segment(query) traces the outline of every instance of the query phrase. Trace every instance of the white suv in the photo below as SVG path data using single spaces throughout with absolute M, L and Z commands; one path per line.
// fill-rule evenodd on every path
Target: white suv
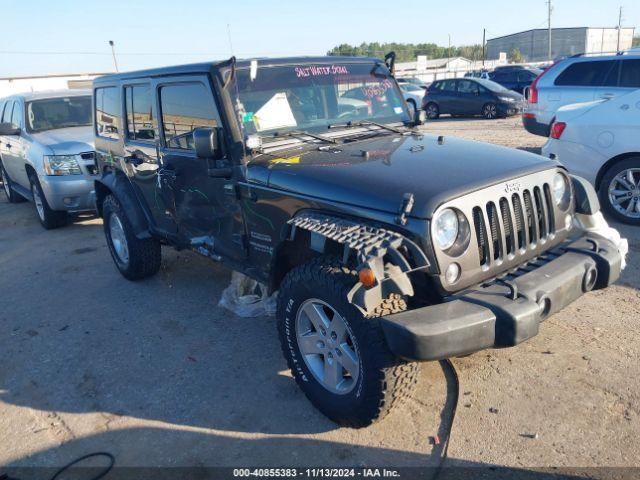
M 535 79 L 528 90 L 526 107 L 523 113 L 523 123 L 526 130 L 537 135 L 548 136 L 557 111 L 561 106 L 601 99 L 610 99 L 640 88 L 640 52 L 629 51 L 616 55 L 588 56 L 583 55 L 567 58 L 555 64 Z

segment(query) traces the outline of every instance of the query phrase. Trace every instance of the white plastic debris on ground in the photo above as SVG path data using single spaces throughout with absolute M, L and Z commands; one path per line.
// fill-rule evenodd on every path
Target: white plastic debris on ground
M 262 284 L 238 272 L 232 272 L 230 285 L 224 289 L 218 304 L 219 306 L 227 309 L 239 316 L 246 318 L 275 315 L 277 293 L 269 296 L 267 292 L 267 288 Z
M 595 214 L 593 215 L 576 215 L 576 218 L 579 228 L 585 231 L 597 234 L 609 240 L 615 244 L 622 258 L 621 268 L 624 269 L 626 266 L 626 257 L 629 249 L 627 238 L 622 238 L 619 231 L 609 226 L 607 222 L 600 211 Z

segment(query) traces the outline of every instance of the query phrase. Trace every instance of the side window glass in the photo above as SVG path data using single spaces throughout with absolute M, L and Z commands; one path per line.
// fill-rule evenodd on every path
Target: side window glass
M 442 81 L 442 86 L 441 90 L 448 92 L 455 92 L 456 90 L 456 81 L 454 80 L 447 80 L 443 82 Z
M 95 100 L 96 104 L 95 121 L 97 135 L 106 138 L 115 139 L 119 139 L 119 123 L 120 111 L 118 99 L 118 91 L 116 87 L 96 88 Z
M 194 150 L 192 132 L 197 127 L 216 127 L 220 125 L 219 115 L 210 91 L 203 83 L 189 83 L 164 86 L 160 90 L 160 105 L 162 116 L 162 126 L 166 147 L 171 148 L 190 150 Z
M 151 88 L 149 85 L 125 86 L 125 107 L 126 111 L 127 137 L 132 140 L 153 142 L 155 139 L 155 126 L 153 114 Z
M 635 88 L 640 88 L 640 60 L 636 59 L 632 59 L 630 60 L 622 60 L 622 63 L 620 77 L 620 87 Z
M 566 86 L 602 86 L 605 80 L 610 71 L 615 68 L 616 61 L 612 60 L 606 61 L 588 61 L 575 63 L 562 72 L 555 81 L 555 85 Z
M 458 82 L 458 91 L 461 93 L 474 94 L 478 92 L 478 87 L 476 83 L 468 80 L 462 80 Z
M 22 114 L 22 108 L 19 102 L 15 100 L 11 119 L 11 123 L 22 128 L 23 127 Z

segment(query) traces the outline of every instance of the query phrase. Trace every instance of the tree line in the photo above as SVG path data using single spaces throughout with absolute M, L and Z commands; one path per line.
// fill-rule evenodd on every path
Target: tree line
M 430 59 L 453 57 L 461 56 L 473 60 L 482 60 L 482 45 L 478 44 L 474 45 L 445 47 L 432 43 L 409 44 L 405 43 L 385 43 L 373 42 L 371 43 L 363 43 L 358 46 L 354 46 L 345 43 L 337 46 L 328 51 L 326 55 L 334 55 L 382 57 L 393 50 L 396 54 L 396 61 L 402 62 L 409 61 L 415 61 L 418 55 L 425 55 Z

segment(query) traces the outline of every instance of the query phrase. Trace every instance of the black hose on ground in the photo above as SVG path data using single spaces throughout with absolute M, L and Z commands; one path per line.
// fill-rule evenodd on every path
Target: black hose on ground
M 431 480 L 436 480 L 440 475 L 445 462 L 447 458 L 450 439 L 459 400 L 460 386 L 459 378 L 456 370 L 451 360 L 450 359 L 446 359 L 439 362 L 445 374 L 446 378 L 449 373 L 449 378 L 453 378 L 453 396 L 450 422 L 444 440 L 444 445 L 442 449 L 439 463 Z
M 115 457 L 111 453 L 105 452 L 96 452 L 94 453 L 88 454 L 76 459 L 62 467 L 51 477 L 51 480 L 56 480 L 60 475 L 66 471 L 71 467 L 89 458 L 98 457 L 105 457 L 109 460 L 109 464 L 100 472 L 95 476 L 88 480 L 98 480 L 104 477 L 111 471 L 114 466 L 115 462 Z

